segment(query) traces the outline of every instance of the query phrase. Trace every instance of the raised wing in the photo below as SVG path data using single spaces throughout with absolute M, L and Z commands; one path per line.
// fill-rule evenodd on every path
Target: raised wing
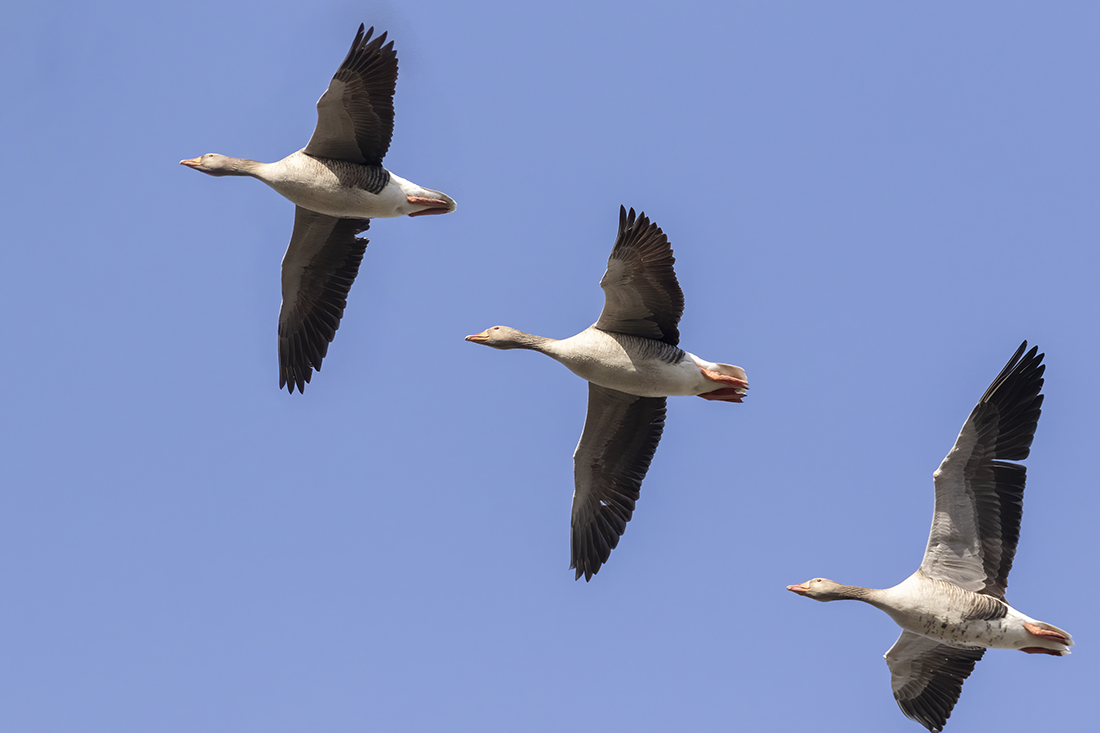
M 319 369 L 341 320 L 350 288 L 358 272 L 368 241 L 355 236 L 370 227 L 368 219 L 337 219 L 296 206 L 295 220 L 291 241 L 282 262 L 282 303 L 279 322 L 280 389 L 285 385 L 292 394 L 296 386 L 301 393 L 310 380 L 313 368 Z
M 574 455 L 575 481 L 571 527 L 571 568 L 575 568 L 577 580 L 584 574 L 586 581 L 596 574 L 624 533 L 640 494 L 640 488 L 662 434 L 666 411 L 666 399 L 639 397 L 589 383 L 589 404 L 584 429 Z
M 365 33 L 361 25 L 349 52 L 317 104 L 318 116 L 317 128 L 303 151 L 310 155 L 370 165 L 381 165 L 391 140 L 394 121 L 393 98 L 398 70 L 398 64 L 392 41 L 385 46 L 386 32 L 371 41 L 373 27 Z
M 605 293 L 605 306 L 595 326 L 602 330 L 654 339 L 676 347 L 679 341 L 678 322 L 683 313 L 684 299 L 673 268 L 675 260 L 666 235 L 642 213 L 636 217 L 633 208 L 628 213 L 621 205 L 618 234 L 604 275 L 600 283 Z
M 891 682 L 894 696 L 904 714 L 932 731 L 941 731 L 960 695 L 962 685 L 984 654 L 985 649 L 960 649 L 941 644 L 929 638 L 903 630 L 896 642 L 884 656 L 891 671 Z
M 1026 471 L 1025 466 L 1005 461 L 1020 461 L 1028 456 L 1041 411 L 1044 364 L 1036 346 L 1021 358 L 1027 345 L 1025 341 L 990 386 L 966 421 L 954 446 L 934 474 L 935 490 L 935 509 L 929 540 L 921 568 L 929 576 L 949 581 L 966 589 L 1003 599 L 1019 536 Z

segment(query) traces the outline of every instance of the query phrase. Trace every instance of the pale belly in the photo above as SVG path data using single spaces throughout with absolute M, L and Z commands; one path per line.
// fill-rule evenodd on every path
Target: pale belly
M 319 213 L 338 218 L 372 219 L 398 217 L 412 213 L 419 208 L 410 203 L 406 194 L 397 184 L 397 177 L 391 173 L 389 183 L 375 194 L 359 186 L 363 183 L 357 179 L 364 174 L 357 171 L 343 171 L 344 181 L 325 164 L 299 152 L 260 170 L 255 176 L 296 205 Z M 339 165 L 330 160 L 329 165 Z
M 377 195 L 364 190 L 339 186 L 336 177 L 331 176 L 331 185 L 319 186 L 316 180 L 308 184 L 291 180 L 270 184 L 276 191 L 297 205 L 315 212 L 338 218 L 386 218 L 404 216 L 416 210 L 409 202 L 406 195 L 395 186 L 387 186 Z M 327 185 L 327 179 L 319 182 Z
M 1025 630 L 1023 623 L 1035 621 L 1008 606 L 1006 614 L 1000 618 L 984 619 L 967 619 L 959 606 L 948 604 L 939 605 L 934 610 L 894 609 L 884 609 L 902 628 L 951 646 L 963 648 L 993 648 L 1016 649 L 1036 645 L 1036 640 Z
M 644 397 L 690 396 L 713 390 L 716 386 L 705 381 L 698 367 L 686 360 L 677 365 L 659 364 L 655 365 L 647 364 L 641 366 L 627 362 L 611 365 L 601 364 L 594 368 L 587 364 L 567 365 L 574 373 L 591 382 L 604 387 Z
M 879 591 L 868 601 L 882 609 L 902 628 L 950 646 L 962 648 L 1045 649 L 1057 654 L 1067 654 L 1072 643 L 1067 632 L 1038 621 L 993 598 L 963 589 L 948 582 L 929 578 L 919 570 L 897 586 Z
M 1028 644 L 1022 628 L 1016 629 L 1020 633 L 1015 633 L 1009 618 L 989 620 L 973 620 L 949 624 L 940 619 L 929 616 L 913 619 L 903 626 L 907 630 L 923 635 L 950 646 L 965 648 L 1019 648 Z
M 575 336 L 556 343 L 565 345 L 571 342 L 583 342 L 586 346 L 584 356 L 578 356 L 567 349 L 550 354 L 577 375 L 597 385 L 644 397 L 691 396 L 714 390 L 717 386 L 705 378 L 691 355 L 684 352 L 684 359 L 674 364 L 651 355 L 633 353 L 624 346 L 622 340 L 594 330 L 587 330 Z

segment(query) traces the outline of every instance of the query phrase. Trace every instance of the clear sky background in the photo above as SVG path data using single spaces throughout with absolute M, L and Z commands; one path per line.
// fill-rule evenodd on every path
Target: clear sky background
M 881 588 L 903 580 L 920 562 L 931 518 L 933 473 L 977 399 L 1024 338 L 1046 351 L 1046 399 L 1028 467 L 1023 531 L 1007 597 L 1020 610 L 1075 634 L 1075 654 L 1062 659 L 991 650 L 966 684 L 947 731 L 1082 731 L 1095 724 L 1098 521 L 1100 189 L 1100 8 L 1094 3 L 784 3 L 194 2 L 182 3 L 23 2 L 7 9 L 0 47 L 4 267 L 0 268 L 4 388 L 0 397 L 0 730 L 16 732 L 461 731 L 921 731 L 896 709 L 883 656 L 899 631 L 885 614 L 858 603 L 815 604 L 784 589 L 815 576 Z M 558 338 L 595 321 L 620 203 L 647 212 L 671 238 L 686 302 L 681 345 L 704 358 L 744 366 L 753 388 L 742 406 L 675 397 L 634 518 L 609 564 L 588 584 L 568 570 L 572 459 L 586 409 L 585 383 L 545 356 L 472 346 L 462 337 L 499 323 Z M 209 151 L 273 162 L 306 144 L 315 126 L 315 105 L 362 22 L 390 32 L 401 61 L 389 169 L 458 200 L 454 215 L 377 221 L 336 342 L 303 396 L 278 390 L 276 342 L 280 261 L 290 235 L 294 206 L 255 180 L 206 178 L 177 164 Z

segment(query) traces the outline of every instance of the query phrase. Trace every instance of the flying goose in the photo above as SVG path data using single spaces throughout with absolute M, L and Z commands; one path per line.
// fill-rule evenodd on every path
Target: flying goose
M 745 373 L 740 367 L 706 361 L 677 347 L 679 336 L 677 325 L 683 312 L 684 298 L 673 269 L 673 253 L 665 234 L 644 215 L 621 207 L 618 234 L 601 283 L 606 301 L 598 322 L 573 337 L 559 340 L 533 335 L 500 325 L 465 339 L 499 349 L 529 349 L 546 354 L 589 382 L 588 410 L 583 432 L 574 454 L 575 484 L 571 525 L 571 567 L 588 582 L 610 556 L 633 513 L 641 486 L 663 431 L 667 396 L 696 395 L 712 401 L 741 402 L 748 386 Z
M 1041 411 L 1044 366 L 1035 346 L 1025 356 L 1026 340 L 986 391 L 963 426 L 955 444 L 934 474 L 935 508 L 929 540 L 920 568 L 902 583 L 888 589 L 869 589 L 817 578 L 787 589 L 818 601 L 856 599 L 882 609 L 904 630 L 885 658 L 891 671 L 893 693 L 903 713 L 934 732 L 943 728 L 961 692 L 961 686 L 987 648 L 1004 648 L 1059 656 L 1068 654 L 1073 642 L 1068 632 L 1025 615 L 1007 605 L 1005 591 L 1019 536 L 1026 468 L 1015 462 L 1027 458 Z
M 279 322 L 280 388 L 303 391 L 315 368 L 319 370 L 345 310 L 347 296 L 356 275 L 369 240 L 355 236 L 367 230 L 371 218 L 444 214 L 455 210 L 457 204 L 443 193 L 418 186 L 386 170 L 381 164 L 390 144 L 394 117 L 393 102 L 398 66 L 392 41 L 386 45 L 386 32 L 371 41 L 372 31 L 361 25 L 347 55 L 317 104 L 318 124 L 306 147 L 272 164 L 212 154 L 180 161 L 184 165 L 213 176 L 250 176 L 260 180 L 297 205 L 290 243 L 282 262 L 282 303 Z

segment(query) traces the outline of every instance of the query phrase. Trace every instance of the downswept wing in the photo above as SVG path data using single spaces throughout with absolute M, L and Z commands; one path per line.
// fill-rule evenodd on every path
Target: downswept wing
M 606 294 L 604 308 L 595 326 L 604 331 L 627 334 L 652 339 L 676 346 L 679 340 L 678 323 L 684 308 L 684 298 L 673 268 L 675 260 L 666 235 L 642 213 L 636 217 L 633 208 L 628 213 L 621 205 L 618 235 L 600 284 Z
M 640 494 L 640 488 L 662 434 L 666 412 L 666 398 L 639 397 L 589 383 L 589 401 L 585 425 L 574 455 L 575 479 L 571 527 L 571 568 L 575 568 L 577 580 L 583 574 L 587 582 L 597 572 L 617 545 L 629 522 Z
M 903 630 L 897 641 L 884 656 L 891 671 L 891 683 L 895 699 L 904 714 L 932 731 L 941 731 L 960 695 L 962 686 L 984 653 L 985 649 L 962 649 L 948 646 L 926 637 Z
M 936 486 L 936 504 L 921 570 L 932 577 L 949 581 L 963 588 L 1004 600 L 1005 591 L 1020 535 L 1020 518 L 1023 510 L 1025 467 L 1008 461 L 1023 461 L 1030 452 L 1043 401 L 1043 356 L 1036 347 L 1020 358 L 1027 346 L 1026 340 L 993 381 L 964 424 L 955 444 L 933 475 Z
M 301 393 L 310 380 L 314 368 L 319 370 L 329 344 L 333 340 L 346 306 L 346 299 L 359 268 L 369 240 L 355 236 L 369 228 L 369 219 L 337 219 L 296 206 L 295 221 L 291 241 L 282 262 L 282 302 L 278 328 L 279 340 L 280 388 L 286 386 L 291 394 L 296 386 Z
M 317 104 L 318 122 L 313 135 L 303 151 L 309 155 L 342 160 L 367 165 L 381 165 L 390 144 L 394 122 L 393 99 L 398 71 L 397 57 L 392 42 L 384 45 L 387 33 L 383 33 L 372 41 L 373 27 L 365 33 L 361 25 L 349 52 Z

